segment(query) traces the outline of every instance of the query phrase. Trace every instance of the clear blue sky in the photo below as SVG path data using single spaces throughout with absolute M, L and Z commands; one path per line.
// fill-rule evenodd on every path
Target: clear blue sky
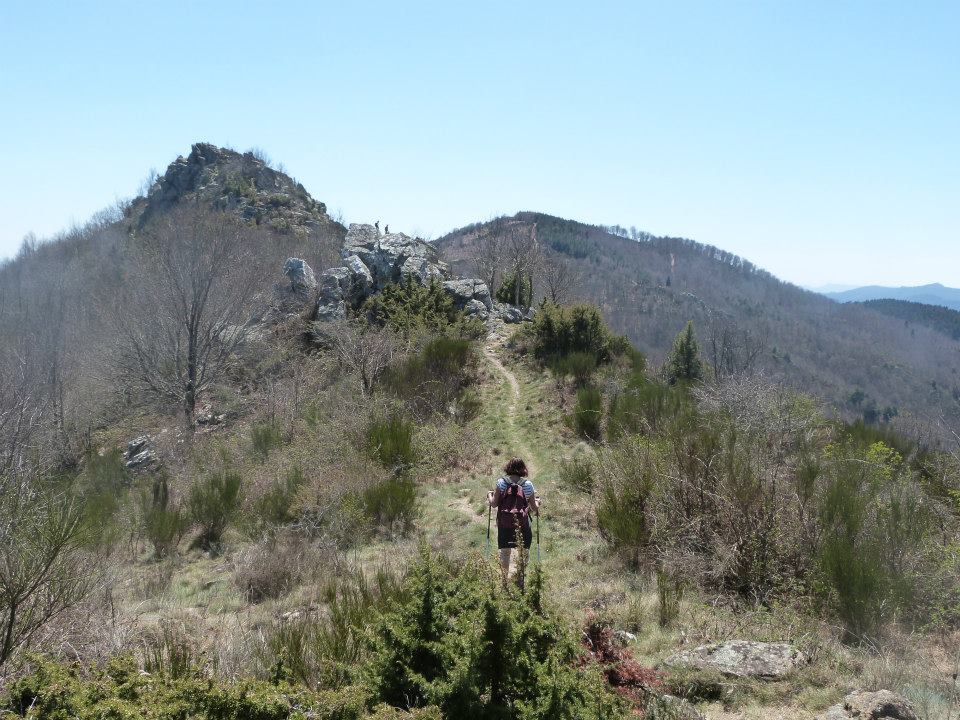
M 199 139 L 243 150 L 259 146 L 348 221 L 386 221 L 392 228 L 436 236 L 455 226 L 522 209 L 694 238 L 743 255 L 787 280 L 812 286 L 827 282 L 960 285 L 960 3 L 955 2 L 480 2 L 60 2 L 5 0 L 0 5 L 0 146 L 0 256 L 13 254 L 26 231 L 46 236 L 135 191 L 151 168 L 160 170 Z

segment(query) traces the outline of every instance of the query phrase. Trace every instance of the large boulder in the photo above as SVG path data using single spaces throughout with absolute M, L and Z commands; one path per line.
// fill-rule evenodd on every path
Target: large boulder
M 765 680 L 773 680 L 781 678 L 807 662 L 806 657 L 790 644 L 734 640 L 720 644 L 706 645 L 674 654 L 665 661 L 666 665 L 703 670 L 714 670 L 729 676 L 755 678 Z
M 284 264 L 283 269 L 285 281 L 277 283 L 274 287 L 274 309 L 282 313 L 298 313 L 311 301 L 313 294 L 317 287 L 317 282 L 313 270 L 305 260 L 298 258 L 288 258 Z
M 316 319 L 322 321 L 330 321 L 346 318 L 346 300 L 349 293 L 351 278 L 350 271 L 342 267 L 327 269 L 321 274 L 318 282 L 317 303 L 315 314 Z
M 368 269 L 372 277 L 372 286 L 374 291 L 382 289 L 388 283 L 400 281 L 404 275 L 412 275 L 424 284 L 432 277 L 443 280 L 448 274 L 448 268 L 438 260 L 436 248 L 422 239 L 410 237 L 402 233 L 381 234 L 374 226 L 366 224 L 350 224 L 341 252 L 341 257 L 357 256 Z
M 507 324 L 522 322 L 525 318 L 525 314 L 521 309 L 509 304 L 494 301 L 491 315 Z
M 358 301 L 364 298 L 373 291 L 373 278 L 369 269 L 366 265 L 356 254 L 349 255 L 344 258 L 344 267 L 350 272 L 351 278 L 351 299 Z
M 460 309 L 465 308 L 472 301 L 476 301 L 482 304 L 489 313 L 493 308 L 493 303 L 489 289 L 486 283 L 481 280 L 473 278 L 458 278 L 443 282 L 444 289 L 452 298 L 455 306 Z
M 283 269 L 283 274 L 288 278 L 290 291 L 306 299 L 312 291 L 316 288 L 317 284 L 313 270 L 305 260 L 298 258 L 288 258 L 285 263 Z
M 819 716 L 817 720 L 901 720 L 919 720 L 918 714 L 910 702 L 901 696 L 886 690 L 881 690 L 873 692 L 858 690 L 847 695 L 843 702 L 828 709 L 823 715 Z

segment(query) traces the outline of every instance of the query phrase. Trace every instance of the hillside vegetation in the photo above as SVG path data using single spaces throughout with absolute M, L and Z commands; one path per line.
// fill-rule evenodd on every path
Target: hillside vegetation
M 646 353 L 615 322 L 609 305 L 573 301 L 570 259 L 607 267 L 607 236 L 558 235 L 568 259 L 558 265 L 526 231 L 509 236 L 498 253 L 477 254 L 477 279 L 446 281 L 423 242 L 367 226 L 341 227 L 293 189 L 284 212 L 257 216 L 265 190 L 256 182 L 244 201 L 222 201 L 226 167 L 266 167 L 255 157 L 197 146 L 195 153 L 218 161 L 178 160 L 165 177 L 197 164 L 205 180 L 142 217 L 158 190 L 56 241 L 29 248 L 0 270 L 0 590 L 0 715 L 11 718 L 403 719 L 851 718 L 843 703 L 873 702 L 873 691 L 887 690 L 902 719 L 955 720 L 960 702 L 960 444 L 921 442 L 879 419 L 846 421 L 829 413 L 819 398 L 760 370 L 740 341 L 714 357 L 695 314 L 675 325 L 660 355 Z M 514 456 L 524 457 L 543 504 L 531 550 L 517 555 L 505 582 L 490 542 L 488 492 Z M 319 273 L 286 252 L 299 244 L 325 262 L 342 230 L 345 264 Z M 763 273 L 727 257 L 729 272 L 773 284 Z M 639 244 L 615 237 L 625 262 Z M 675 284 L 673 275 L 661 296 L 669 316 Z M 283 189 L 290 179 L 262 174 Z M 292 235 L 269 220 L 293 222 Z
M 865 307 L 902 320 L 908 326 L 923 326 L 934 330 L 945 335 L 955 341 L 960 342 L 960 311 L 935 305 L 899 300 L 870 300 L 862 303 Z
M 705 357 L 719 374 L 755 371 L 827 400 L 848 418 L 862 414 L 865 408 L 896 411 L 903 429 L 916 433 L 912 425 L 932 426 L 945 421 L 956 430 L 960 415 L 960 361 L 955 342 L 933 329 L 916 325 L 908 328 L 900 321 L 857 304 L 840 304 L 779 280 L 745 260 L 717 248 L 681 238 L 657 237 L 634 230 L 593 226 L 536 213 L 520 213 L 515 216 L 469 226 L 453 232 L 436 242 L 456 269 L 480 271 L 492 244 L 505 246 L 509 257 L 517 236 L 534 237 L 550 261 L 566 266 L 565 298 L 581 298 L 598 305 L 613 328 L 623 334 L 655 362 L 663 361 L 676 334 L 691 319 L 699 331 Z M 550 297 L 550 278 L 558 273 L 548 267 L 537 295 Z

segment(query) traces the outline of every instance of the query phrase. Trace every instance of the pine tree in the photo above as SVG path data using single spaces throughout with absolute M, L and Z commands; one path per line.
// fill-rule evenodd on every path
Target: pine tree
M 697 342 L 692 321 L 689 321 L 686 327 L 677 337 L 674 342 L 672 351 L 665 364 L 665 371 L 667 379 L 670 384 L 698 382 L 703 379 L 704 371 L 704 365 L 700 357 L 699 346 Z

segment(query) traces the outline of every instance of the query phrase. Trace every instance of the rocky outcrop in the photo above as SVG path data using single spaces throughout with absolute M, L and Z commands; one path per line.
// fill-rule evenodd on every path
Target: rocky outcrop
M 139 198 L 132 203 L 129 214 L 138 229 L 186 199 L 199 200 L 209 203 L 218 210 L 231 212 L 252 224 L 286 234 L 342 238 L 344 228 L 328 216 L 325 205 L 313 199 L 302 185 L 281 171 L 271 167 L 264 158 L 251 152 L 240 153 L 206 143 L 193 144 L 187 157 L 179 156 L 153 184 L 145 197 Z
M 274 288 L 275 304 L 263 318 L 269 323 L 290 315 L 302 313 L 309 301 L 315 303 L 306 315 L 318 321 L 333 321 L 345 318 L 350 308 L 357 308 L 367 297 L 409 276 L 424 285 L 436 279 L 451 297 L 456 307 L 466 314 L 483 320 L 496 319 L 509 323 L 519 322 L 525 318 L 522 310 L 493 300 L 488 286 L 481 280 L 473 278 L 450 278 L 448 267 L 438 259 L 436 250 L 429 242 L 400 233 L 381 234 L 374 225 L 351 223 L 341 250 L 342 266 L 325 270 L 316 278 L 308 264 L 299 258 L 288 258 L 283 271 L 287 280 Z
M 351 224 L 346 235 L 341 255 L 345 260 L 351 256 L 356 256 L 370 272 L 373 291 L 382 289 L 386 284 L 398 282 L 404 277 L 409 275 L 426 284 L 432 277 L 442 281 L 450 275 L 446 265 L 440 262 L 436 249 L 426 241 L 399 233 L 381 234 L 374 226 L 365 224 Z
M 806 656 L 788 643 L 770 643 L 735 640 L 720 644 L 706 645 L 674 654 L 666 660 L 665 665 L 704 670 L 714 670 L 729 676 L 773 680 L 781 678 L 807 662 Z
M 128 443 L 124 452 L 124 461 L 126 469 L 137 471 L 141 471 L 150 469 L 158 464 L 158 458 L 149 436 L 139 436 Z
M 818 716 L 817 720 L 919 720 L 918 714 L 912 704 L 901 696 L 886 690 L 881 690 L 872 692 L 859 690 L 848 694 L 843 702 L 831 707 L 822 715 Z
M 493 303 L 490 291 L 486 283 L 478 279 L 468 278 L 460 278 L 444 281 L 443 286 L 446 292 L 451 295 L 456 306 L 460 309 L 465 309 L 472 307 L 477 311 L 481 305 L 484 311 L 489 313 L 493 308 Z

